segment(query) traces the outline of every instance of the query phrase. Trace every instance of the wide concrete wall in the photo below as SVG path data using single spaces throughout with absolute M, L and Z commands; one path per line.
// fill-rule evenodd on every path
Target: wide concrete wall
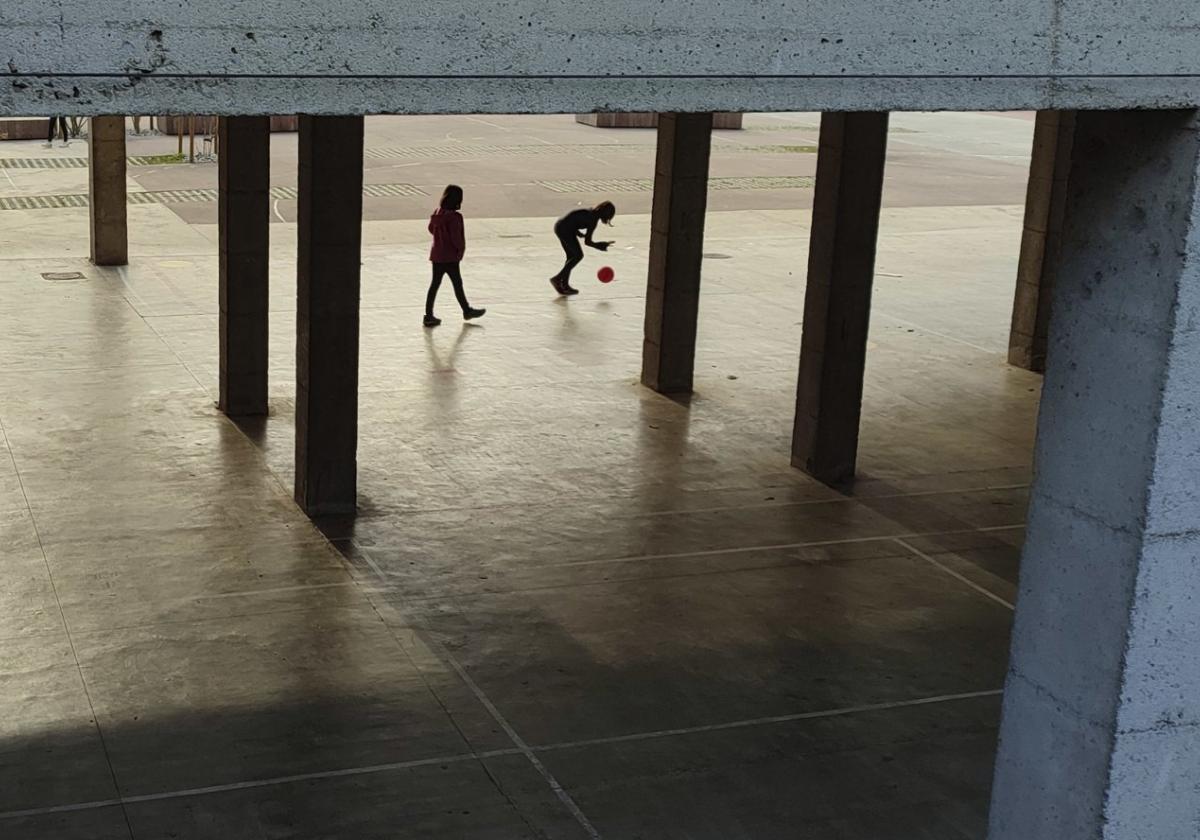
M 6 0 L 0 6 L 0 66 L 8 76 L 0 90 L 0 113 L 198 113 L 545 112 L 708 110 L 1165 107 L 1200 104 L 1200 5 L 1192 0 L 644 0 L 263 0 L 255 2 L 216 0 Z

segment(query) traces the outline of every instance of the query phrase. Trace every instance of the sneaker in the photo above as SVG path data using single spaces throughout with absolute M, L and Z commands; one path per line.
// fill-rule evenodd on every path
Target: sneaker
M 464 320 L 473 320 L 481 317 L 486 313 L 486 309 L 480 308 L 469 308 L 463 312 Z
M 442 322 L 440 319 L 432 315 L 425 315 L 423 321 L 424 327 L 429 328 L 439 326 Z
M 66 140 L 64 140 L 60 145 L 64 148 L 68 148 L 70 145 L 70 141 Z
M 43 148 L 53 148 L 53 143 L 52 141 L 48 141 L 44 143 L 43 144 Z
M 572 287 L 568 283 L 563 283 L 561 289 L 561 293 L 568 296 L 575 295 L 580 291 Z
M 550 282 L 555 291 L 559 294 L 564 294 L 562 281 L 557 277 L 550 278 Z

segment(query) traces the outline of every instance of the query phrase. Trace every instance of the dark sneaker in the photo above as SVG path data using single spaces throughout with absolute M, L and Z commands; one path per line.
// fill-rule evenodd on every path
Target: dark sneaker
M 561 294 L 569 296 L 578 294 L 580 291 L 572 287 L 565 283 L 563 283 L 560 291 Z
M 463 312 L 464 319 L 468 321 L 482 317 L 486 313 L 486 309 L 480 308 L 469 308 Z
M 565 294 L 562 281 L 557 277 L 550 278 L 550 282 L 555 291 L 559 294 Z
M 425 315 L 423 322 L 424 326 L 428 328 L 439 326 L 442 322 L 441 319 L 431 315 Z

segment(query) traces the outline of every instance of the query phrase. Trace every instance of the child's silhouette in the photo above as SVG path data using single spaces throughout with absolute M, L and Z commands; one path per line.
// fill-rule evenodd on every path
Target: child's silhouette
M 460 270 L 460 264 L 465 252 L 465 231 L 463 217 L 459 211 L 463 201 L 463 189 L 456 185 L 449 185 L 445 189 L 437 210 L 432 214 L 428 228 L 433 237 L 430 259 L 433 271 L 431 283 L 427 294 L 424 327 L 436 327 L 442 322 L 434 314 L 434 305 L 443 277 L 449 275 L 456 297 L 466 320 L 478 318 L 485 314 L 486 310 L 472 308 L 467 301 Z
M 605 252 L 612 241 L 593 241 L 593 235 L 600 222 L 610 226 L 615 214 L 615 205 L 609 201 L 605 201 L 592 208 L 583 208 L 572 211 L 557 221 L 554 230 L 566 254 L 566 261 L 562 270 L 549 280 L 557 293 L 564 295 L 578 294 L 578 290 L 570 286 L 569 280 L 572 270 L 583 258 L 583 250 L 578 240 L 583 237 L 585 245 Z

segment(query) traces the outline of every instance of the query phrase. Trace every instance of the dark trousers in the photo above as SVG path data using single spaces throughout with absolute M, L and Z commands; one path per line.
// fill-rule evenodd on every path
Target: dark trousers
M 49 121 L 48 134 L 47 142 L 53 142 L 58 125 L 61 125 L 62 139 L 65 141 L 69 140 L 69 129 L 66 117 L 51 117 Z
M 431 265 L 433 270 L 431 283 L 426 297 L 426 315 L 432 316 L 435 302 L 443 277 L 449 275 L 457 300 L 464 313 L 470 308 L 465 293 L 460 268 L 460 263 L 456 262 L 450 263 L 436 262 Z
M 566 259 L 563 269 L 554 277 L 565 284 L 569 283 L 571 272 L 583 259 L 583 250 L 576 231 L 561 231 L 556 228 L 555 232 L 564 250 Z

